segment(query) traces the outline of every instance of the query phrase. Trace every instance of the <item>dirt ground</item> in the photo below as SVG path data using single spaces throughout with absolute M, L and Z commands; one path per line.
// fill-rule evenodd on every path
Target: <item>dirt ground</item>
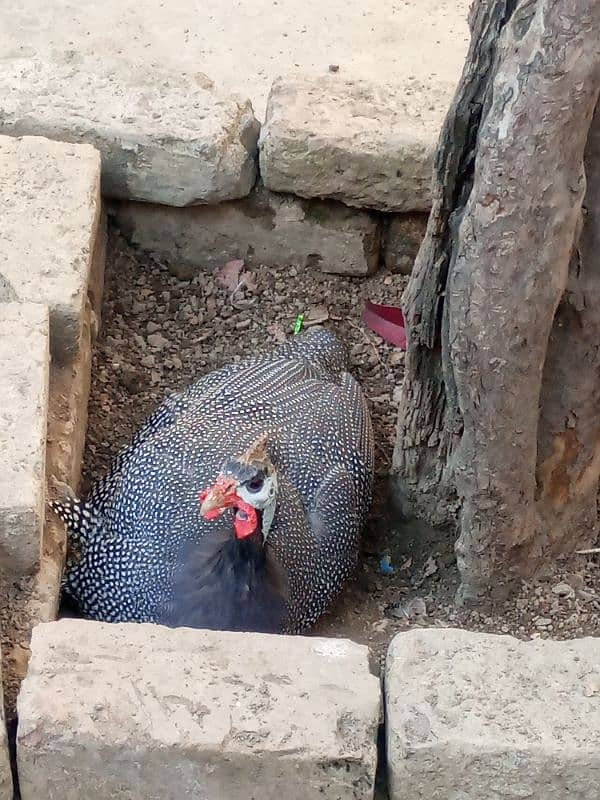
M 168 392 L 182 388 L 201 375 L 233 359 L 240 358 L 290 332 L 298 312 L 326 320 L 348 343 L 353 370 L 369 399 L 377 443 L 377 475 L 374 504 L 364 536 L 362 558 L 355 576 L 313 633 L 347 638 L 369 645 L 373 670 L 379 672 L 392 635 L 413 626 L 454 626 L 521 637 L 566 638 L 600 634 L 600 556 L 573 555 L 558 560 L 538 581 L 524 584 L 509 601 L 472 610 L 455 608 L 453 601 L 458 582 L 451 534 L 397 518 L 390 507 L 387 485 L 395 429 L 397 388 L 403 377 L 404 354 L 385 343 L 359 323 L 364 298 L 399 305 L 406 278 L 385 272 L 363 279 L 348 279 L 312 273 L 310 282 L 294 268 L 255 270 L 249 283 L 257 285 L 233 297 L 212 276 L 201 272 L 192 282 L 178 280 L 169 273 L 167 265 L 133 249 L 113 230 L 109 247 L 102 331 L 95 348 L 83 487 L 106 470 L 112 457 Z M 12 720 L 19 681 L 25 670 L 29 632 L 28 608 L 35 591 L 32 577 L 0 584 L 0 623 L 2 630 L 3 676 L 7 717 Z
M 364 298 L 399 305 L 406 278 L 385 272 L 359 280 L 313 273 L 309 281 L 294 268 L 254 270 L 249 283 L 257 285 L 233 297 L 210 275 L 201 273 L 189 283 L 170 275 L 167 265 L 131 248 L 114 231 L 110 242 L 102 333 L 95 351 L 85 474 L 88 480 L 104 471 L 113 455 L 168 392 L 179 389 L 202 374 L 272 343 L 291 330 L 298 313 L 326 320 L 349 344 L 353 372 L 359 379 L 370 402 L 377 442 L 377 480 L 374 505 L 364 539 L 362 560 L 356 576 L 314 631 L 327 636 L 344 636 L 369 645 L 375 671 L 381 664 L 389 641 L 395 633 L 411 626 L 455 626 L 522 637 L 565 638 L 600 634 L 600 557 L 575 555 L 561 559 L 538 581 L 525 584 L 509 601 L 472 610 L 455 608 L 453 601 L 458 582 L 451 535 L 395 518 L 388 502 L 387 476 L 391 461 L 397 406 L 397 387 L 402 380 L 404 355 L 361 326 L 360 317 Z
M 2 677 L 4 702 L 7 721 L 15 717 L 15 706 L 20 683 L 25 674 L 29 652 L 28 648 L 30 637 L 30 606 L 35 594 L 35 576 L 25 576 L 0 582 L 0 629 L 2 633 Z

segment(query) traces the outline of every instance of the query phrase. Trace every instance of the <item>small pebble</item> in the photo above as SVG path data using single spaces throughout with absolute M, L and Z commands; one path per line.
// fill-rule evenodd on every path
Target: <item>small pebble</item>
M 575 593 L 573 588 L 569 584 L 565 583 L 559 583 L 552 587 L 552 592 L 562 598 L 567 598 L 574 597 Z
M 168 344 L 168 340 L 159 333 L 154 333 L 147 337 L 148 344 L 153 348 L 160 351 L 164 349 Z

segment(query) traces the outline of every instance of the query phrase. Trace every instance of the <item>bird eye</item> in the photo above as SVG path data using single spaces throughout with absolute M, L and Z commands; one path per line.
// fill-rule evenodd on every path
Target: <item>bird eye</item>
M 264 479 L 257 476 L 247 481 L 245 485 L 247 489 L 250 493 L 257 493 L 261 491 L 264 485 Z

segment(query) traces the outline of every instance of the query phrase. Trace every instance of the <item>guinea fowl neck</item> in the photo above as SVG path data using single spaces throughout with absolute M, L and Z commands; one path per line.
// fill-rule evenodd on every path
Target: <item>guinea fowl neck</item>
M 237 539 L 229 529 L 226 534 L 220 533 L 206 536 L 199 542 L 190 547 L 184 555 L 175 586 L 175 613 L 167 620 L 167 624 L 179 625 L 178 618 L 185 619 L 188 626 L 220 630 L 249 631 L 272 633 L 281 632 L 287 615 L 286 594 L 286 581 L 264 544 L 261 531 L 243 539 Z

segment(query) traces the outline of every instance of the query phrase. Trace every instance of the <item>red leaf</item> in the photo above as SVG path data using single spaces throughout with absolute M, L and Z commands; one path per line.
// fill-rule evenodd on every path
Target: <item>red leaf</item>
M 362 319 L 363 323 L 371 330 L 380 336 L 386 341 L 406 351 L 407 342 L 404 317 L 400 307 L 389 306 L 376 304 L 366 299 Z

